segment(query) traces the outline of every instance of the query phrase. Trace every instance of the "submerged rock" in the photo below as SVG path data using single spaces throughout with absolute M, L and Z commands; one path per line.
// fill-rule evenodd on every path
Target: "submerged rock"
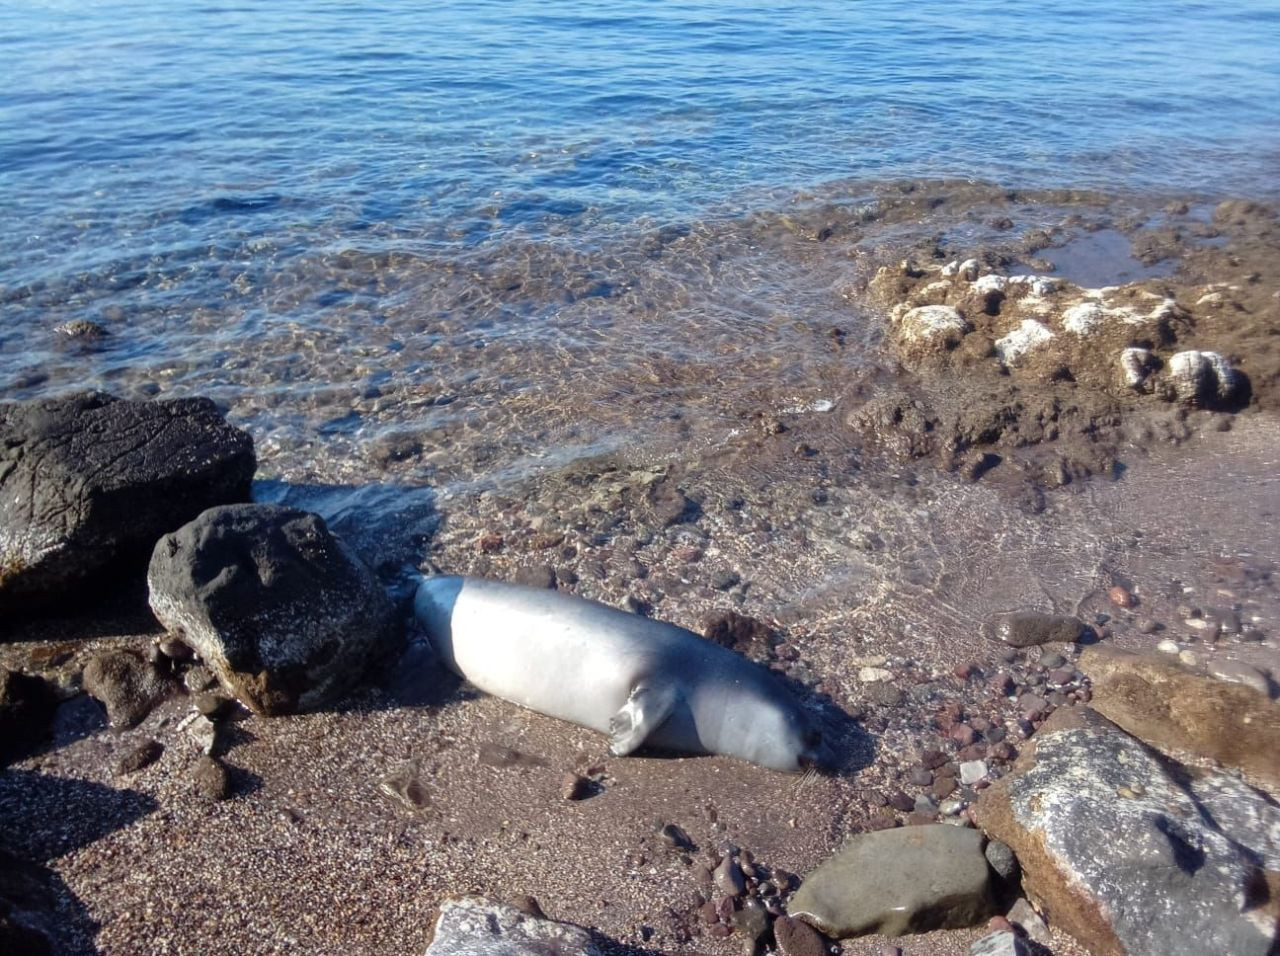
M 825 932 L 839 938 L 875 933 L 894 935 L 976 925 L 995 912 L 988 865 L 983 852 L 984 836 L 977 831 L 940 823 L 858 834 L 806 878 L 788 908 L 790 916 L 803 918 Z
M 1198 674 L 1164 657 L 1142 655 L 1094 646 L 1083 653 L 1078 666 L 1092 679 L 1092 705 L 1099 713 L 1157 749 L 1174 754 L 1181 752 L 1196 754 L 1242 770 L 1274 786 L 1280 786 L 1280 706 L 1255 688 Z
M 322 519 L 308 513 L 271 505 L 238 505 L 211 509 L 156 544 L 148 576 L 151 608 L 163 625 L 195 649 L 226 690 L 256 713 L 272 715 L 319 707 L 336 700 L 358 681 L 372 661 L 392 646 L 397 623 L 390 600 L 369 568 L 329 532 Z
M 1075 617 L 1034 612 L 1014 612 L 999 615 L 988 621 L 983 632 L 990 638 L 1018 648 L 1040 645 L 1048 643 L 1073 643 L 1079 641 L 1085 633 L 1085 625 Z
M 204 398 L 143 402 L 124 401 L 105 394 L 93 392 L 65 398 L 25 403 L 0 403 L 0 607 L 33 607 L 66 597 L 67 589 L 96 575 L 142 570 L 154 541 L 213 505 L 247 500 L 255 463 L 252 440 L 246 433 L 228 425 L 212 402 Z
M 992 835 L 1013 847 L 1022 866 L 1025 887 L 1053 924 L 1062 926 L 1098 956 L 1162 956 L 1175 951 L 1265 956 L 1275 944 L 1276 916 L 1267 905 L 1257 861 L 1202 815 L 1194 799 L 1144 746 L 1090 709 L 1061 710 L 1038 732 L 1013 773 L 985 790 L 976 807 L 977 822 Z
M 475 897 L 446 899 L 441 905 L 432 940 L 425 952 L 425 956 L 534 956 L 538 954 L 561 956 L 601 956 L 590 934 L 580 927 L 530 915 L 515 907 Z

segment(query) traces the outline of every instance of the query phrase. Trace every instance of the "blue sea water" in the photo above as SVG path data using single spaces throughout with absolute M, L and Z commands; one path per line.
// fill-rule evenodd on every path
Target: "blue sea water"
M 763 209 L 784 195 L 832 181 L 869 182 L 908 177 L 975 179 L 1024 188 L 1067 186 L 1212 197 L 1280 195 L 1280 5 L 1273 0 L 1046 0 L 1032 4 L 970 0 L 611 0 L 448 0 L 359 4 L 329 0 L 277 0 L 271 3 L 114 0 L 8 0 L 0 15 L 0 395 L 35 394 L 85 381 L 108 385 L 127 369 L 181 390 L 220 389 L 229 402 L 263 378 L 228 373 L 231 341 L 280 366 L 266 378 L 319 383 L 323 368 L 289 372 L 279 328 L 357 326 L 350 303 L 376 314 L 396 285 L 384 258 L 371 287 L 352 293 L 350 279 L 282 290 L 277 277 L 316 257 L 416 255 L 447 263 L 482 253 L 489 272 L 526 257 L 526 242 L 552 238 L 580 257 L 627 233 Z M 113 348 L 67 361 L 48 344 L 52 326 L 78 317 L 107 323 Z M 403 348 L 353 332 L 333 348 Z M 465 324 L 489 321 L 460 294 L 452 300 Z M 529 330 L 551 310 L 524 310 Z

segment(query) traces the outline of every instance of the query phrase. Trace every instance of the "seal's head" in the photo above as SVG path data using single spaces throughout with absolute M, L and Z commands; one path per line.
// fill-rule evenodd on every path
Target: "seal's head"
M 828 769 L 835 764 L 835 754 L 823 739 L 821 731 L 793 700 L 780 701 L 776 698 L 755 709 L 748 731 L 741 741 L 741 748 L 731 752 L 757 764 L 785 772 L 800 773 L 815 769 Z

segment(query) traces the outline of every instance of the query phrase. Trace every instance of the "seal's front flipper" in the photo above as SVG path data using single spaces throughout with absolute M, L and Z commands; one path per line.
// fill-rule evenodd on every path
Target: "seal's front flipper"
M 609 748 L 612 753 L 619 756 L 627 755 L 641 746 L 654 730 L 663 724 L 673 711 L 677 695 L 675 688 L 671 686 L 653 686 L 641 681 L 633 689 L 626 703 L 610 720 Z

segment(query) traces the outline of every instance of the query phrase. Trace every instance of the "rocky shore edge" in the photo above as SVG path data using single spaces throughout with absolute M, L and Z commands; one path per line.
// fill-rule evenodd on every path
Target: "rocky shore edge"
M 987 923 L 992 933 L 973 945 L 973 954 L 1036 952 L 1057 926 L 1095 953 L 1167 953 L 1194 943 L 1198 952 L 1273 953 L 1280 896 L 1279 712 L 1268 675 L 1245 668 L 1207 675 L 1193 654 L 1132 655 L 1098 646 L 1094 629 L 1071 617 L 1023 613 L 992 619 L 987 636 L 1007 656 L 1008 670 L 988 674 L 966 667 L 960 681 L 985 680 L 992 707 L 1012 711 L 1020 752 L 1005 727 L 957 706 L 938 716 L 947 747 L 922 753 L 912 780 L 927 792 L 887 794 L 882 824 L 851 835 L 841 849 L 802 880 L 757 861 L 748 849 L 730 845 L 700 851 L 675 823 L 660 831 L 662 845 L 686 857 L 700 898 L 694 929 L 787 954 L 830 952 L 833 940 L 871 933 L 889 936 Z M 124 402 L 99 393 L 0 407 L 3 453 L 0 463 L 0 598 L 8 613 L 36 613 L 49 602 L 75 602 L 131 574 L 146 572 L 150 609 L 167 633 L 147 651 L 105 650 L 71 673 L 56 656 L 25 670 L 0 670 L 0 736 L 9 762 L 39 748 L 58 707 L 86 692 L 102 704 L 114 728 L 136 727 L 159 703 L 187 694 L 191 712 L 177 727 L 203 751 L 189 780 L 194 798 L 218 801 L 236 796 L 234 723 L 245 711 L 263 717 L 336 706 L 371 669 L 404 651 L 404 620 L 376 573 L 314 513 L 247 501 L 254 462 L 250 436 L 227 425 L 208 400 Z M 519 908 L 467 898 L 443 903 L 430 953 L 538 950 L 552 939 L 561 952 L 595 952 L 610 941 L 544 919 L 536 901 Z M 0 888 L 0 940 L 20 951 L 53 951 L 46 929 L 58 894 L 40 863 L 10 855 L 7 880 Z M 1227 374 L 1206 358 L 1196 387 L 1180 386 L 1174 352 L 1150 393 L 1185 402 L 1217 402 Z M 708 625 L 708 638 L 778 656 L 764 626 L 737 614 Z M 929 342 L 924 361 L 957 351 L 972 329 L 959 336 L 902 334 L 905 358 L 918 341 Z M 117 772 L 125 777 L 153 763 L 165 745 L 151 739 L 121 757 Z M 972 296 L 982 276 L 958 262 L 946 286 Z M 591 798 L 592 777 L 569 774 L 562 794 L 566 800 Z M 384 787 L 412 806 L 415 780 L 392 773 Z M 861 680 L 874 689 L 885 661 L 867 660 Z M 1121 587 L 1110 594 L 1116 608 L 1131 608 L 1139 597 Z M 1012 676 L 1028 654 L 1038 663 L 1034 680 Z

